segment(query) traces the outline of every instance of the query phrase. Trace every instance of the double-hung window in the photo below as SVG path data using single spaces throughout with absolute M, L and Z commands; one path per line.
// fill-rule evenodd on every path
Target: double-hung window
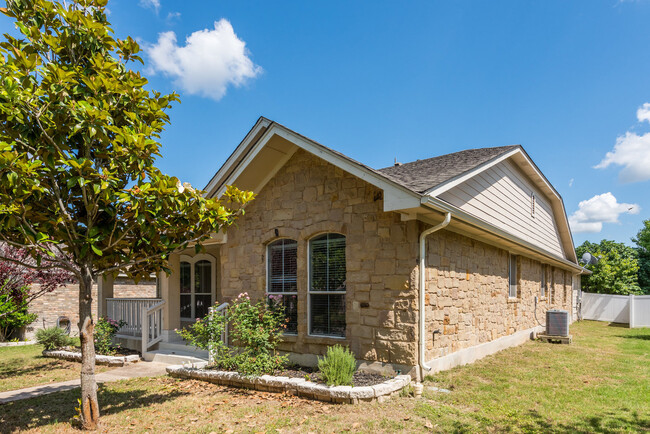
M 547 276 L 547 265 L 542 263 L 541 267 L 540 286 L 540 297 L 546 297 Z
M 509 298 L 516 298 L 518 293 L 518 276 L 517 263 L 518 255 L 509 254 Z
M 286 329 L 286 334 L 297 334 L 297 328 L 297 243 L 295 240 L 287 239 L 279 239 L 269 244 L 267 248 L 267 293 L 269 305 L 283 309 L 287 318 Z
M 346 282 L 346 240 L 344 235 L 329 233 L 313 238 L 309 243 L 309 334 L 314 335 L 338 337 L 345 337 L 346 325 L 345 315 L 346 311 L 345 304 Z

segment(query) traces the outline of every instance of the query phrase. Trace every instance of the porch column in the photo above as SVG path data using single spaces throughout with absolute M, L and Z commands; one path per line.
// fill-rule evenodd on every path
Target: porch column
M 163 339 L 167 342 L 180 339 L 173 329 L 180 329 L 180 257 L 179 253 L 170 255 L 168 266 L 172 270 L 168 277 L 164 272 L 160 274 L 160 297 L 167 302 L 163 305 Z
M 97 281 L 97 319 L 107 315 L 107 298 L 114 298 L 114 278 L 112 274 L 102 275 L 98 276 Z

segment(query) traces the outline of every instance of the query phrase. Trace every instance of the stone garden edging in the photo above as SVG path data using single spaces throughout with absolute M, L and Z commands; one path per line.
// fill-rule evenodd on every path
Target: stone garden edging
M 117 356 L 95 355 L 95 363 L 100 365 L 117 366 L 122 366 L 141 361 L 140 360 L 140 356 L 136 354 L 132 355 L 124 356 Z M 73 361 L 81 361 L 82 356 L 80 352 L 76 352 L 64 350 L 44 350 L 42 354 L 46 357 L 50 357 Z
M 175 377 L 201 380 L 224 385 L 270 392 L 289 392 L 299 396 L 329 402 L 356 404 L 362 402 L 370 402 L 375 401 L 382 402 L 396 394 L 411 383 L 411 377 L 407 375 L 399 375 L 382 383 L 372 386 L 355 387 L 349 386 L 328 386 L 311 382 L 301 378 L 292 378 L 288 377 L 264 375 L 257 377 L 247 377 L 235 372 L 212 370 L 176 365 L 166 367 L 168 373 Z
M 0 342 L 0 347 L 11 347 L 20 346 L 33 345 L 37 343 L 36 341 L 20 341 L 16 342 Z

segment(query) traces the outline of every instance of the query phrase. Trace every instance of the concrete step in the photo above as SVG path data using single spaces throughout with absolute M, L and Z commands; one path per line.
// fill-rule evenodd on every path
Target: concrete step
M 189 355 L 198 358 L 208 360 L 208 351 L 200 349 L 191 345 L 188 345 L 181 341 L 182 342 L 160 342 L 158 345 L 158 350 L 161 351 L 172 354 L 178 354 Z
M 197 365 L 204 365 L 208 363 L 207 356 L 203 358 L 198 357 L 194 354 L 185 352 L 179 352 L 177 351 L 173 352 L 166 350 L 155 350 L 145 353 L 143 357 L 146 361 L 150 361 L 169 364 L 178 365 L 189 363 Z

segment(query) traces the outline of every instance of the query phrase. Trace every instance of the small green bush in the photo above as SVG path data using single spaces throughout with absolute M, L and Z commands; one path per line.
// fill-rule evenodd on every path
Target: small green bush
M 29 313 L 27 303 L 24 299 L 28 296 L 28 288 L 23 288 L 16 289 L 16 293 L 10 294 L 0 294 L 0 341 L 4 341 L 10 339 L 15 332 L 35 321 L 38 315 Z M 3 286 L 0 291 L 5 289 Z
M 113 338 L 119 329 L 127 324 L 123 320 L 118 321 L 105 317 L 100 317 L 95 325 L 94 338 L 94 343 L 96 354 L 111 356 L 115 354 L 116 350 L 120 346 L 114 347 L 113 344 Z
M 60 328 L 55 326 L 45 329 L 41 329 L 36 332 L 36 337 L 37 343 L 43 345 L 46 350 L 52 350 L 68 346 L 73 344 L 73 339 L 66 335 L 64 331 Z
M 319 360 L 318 365 L 322 378 L 328 386 L 352 385 L 352 380 L 356 367 L 356 361 L 354 356 L 349 349 L 338 345 L 329 348 L 325 357 Z
M 286 318 L 283 310 L 276 309 L 264 302 L 252 303 L 247 293 L 242 293 L 227 310 L 227 319 L 219 312 L 214 312 L 201 319 L 197 319 L 195 323 L 177 332 L 181 337 L 199 348 L 208 350 L 212 355 L 213 363 L 212 367 L 220 369 L 233 370 L 248 376 L 260 376 L 266 374 L 272 374 L 276 371 L 283 369 L 287 362 L 288 356 L 278 354 L 277 347 L 282 338 L 282 334 L 286 327 Z M 225 329 L 226 323 L 230 323 L 230 336 L 232 345 L 228 346 L 221 339 L 222 333 Z

